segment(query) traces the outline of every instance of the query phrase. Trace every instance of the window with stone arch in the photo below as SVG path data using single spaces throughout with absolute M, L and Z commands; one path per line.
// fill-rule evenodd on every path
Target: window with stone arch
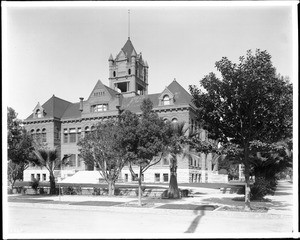
M 86 126 L 84 130 L 85 137 L 89 132 L 90 130 L 89 127 L 90 126 Z
M 41 137 L 41 133 L 40 129 L 37 129 L 36 132 L 36 140 L 39 141 Z
M 173 118 L 172 121 L 172 123 L 175 123 L 173 124 L 178 123 L 178 119 L 177 118 Z
M 170 99 L 169 95 L 164 95 L 162 102 L 164 106 L 166 105 L 170 105 Z
M 44 127 L 42 130 L 42 140 L 43 142 L 47 142 L 47 139 L 46 130 Z

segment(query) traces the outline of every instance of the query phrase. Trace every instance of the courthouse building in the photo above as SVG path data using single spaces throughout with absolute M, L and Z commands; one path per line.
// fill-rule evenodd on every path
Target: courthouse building
M 114 59 L 111 54 L 108 60 L 109 73 L 108 86 L 99 80 L 95 82 L 95 86 L 89 95 L 85 100 L 82 96 L 78 96 L 79 101 L 74 103 L 68 101 L 53 95 L 49 100 L 42 104 L 38 103 L 34 108 L 30 116 L 24 121 L 24 125 L 27 131 L 43 142 L 49 147 L 59 147 L 60 158 L 66 154 L 71 154 L 69 165 L 57 170 L 56 175 L 64 182 L 98 182 L 101 177 L 98 171 L 92 166 L 86 165 L 80 156 L 77 144 L 78 140 L 86 133 L 93 130 L 94 125 L 99 122 L 109 119 L 115 119 L 124 110 L 129 110 L 135 113 L 141 113 L 140 106 L 144 98 L 149 98 L 153 103 L 155 112 L 164 119 L 174 122 L 184 122 L 191 129 L 199 127 L 196 117 L 195 105 L 191 101 L 192 97 L 175 79 L 170 81 L 168 86 L 159 93 L 152 94 L 148 94 L 148 85 L 151 84 L 151 79 L 148 79 L 148 73 L 149 67 L 147 61 L 143 58 L 141 53 L 137 53 L 129 37 L 124 46 Z M 212 162 L 212 155 L 199 154 L 199 158 L 192 160 L 185 158 L 179 159 L 177 171 L 178 182 L 201 182 L 214 181 L 215 177 L 217 164 Z M 168 159 L 163 159 L 160 163 L 150 168 L 145 172 L 143 177 L 145 182 L 168 182 L 170 177 L 169 164 Z M 34 177 L 44 181 L 49 181 L 49 175 L 48 170 L 34 167 L 31 167 L 24 171 L 24 181 L 29 181 Z M 120 181 L 127 182 L 133 181 L 127 166 L 125 166 L 119 178 Z M 205 131 L 203 131 L 202 138 L 205 139 Z

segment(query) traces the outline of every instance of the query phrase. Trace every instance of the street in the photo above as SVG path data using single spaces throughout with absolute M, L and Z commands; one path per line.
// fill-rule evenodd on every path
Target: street
M 95 211 L 80 209 L 55 209 L 42 208 L 28 205 L 28 207 L 14 206 L 9 206 L 7 223 L 8 227 L 8 234 L 13 237 L 22 236 L 26 237 L 31 234 L 35 237 L 38 236 L 42 238 L 58 237 L 62 238 L 67 237 L 87 237 L 94 234 L 99 237 L 106 234 L 144 234 L 169 234 L 192 233 L 223 233 L 234 234 L 247 233 L 248 237 L 256 233 L 279 233 L 292 231 L 292 218 L 239 218 L 231 216 L 227 217 L 222 216 L 218 217 L 207 214 L 203 210 L 189 214 L 181 214 L 177 210 L 177 214 L 161 212 L 139 212 L 136 208 L 132 211 L 130 207 L 127 211 L 107 211 L 103 208 Z

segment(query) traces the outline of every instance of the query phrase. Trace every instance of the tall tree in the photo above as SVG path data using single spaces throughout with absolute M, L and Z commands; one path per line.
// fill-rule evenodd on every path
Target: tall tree
M 96 128 L 90 133 L 85 136 L 78 144 L 81 157 L 84 159 L 85 163 L 93 166 L 97 166 L 101 175 L 102 175 L 108 184 L 109 195 L 114 195 L 115 187 L 115 183 L 117 180 L 125 163 L 126 163 L 126 158 L 124 158 L 125 150 L 122 146 L 122 130 L 120 126 L 118 121 L 111 121 L 102 122 L 96 125 Z
M 138 176 L 137 180 L 139 185 L 138 192 L 139 205 L 142 205 L 141 199 L 142 195 L 142 181 L 143 173 L 150 167 L 160 162 L 163 156 L 163 150 L 165 145 L 169 143 L 169 139 L 171 135 L 171 130 L 157 114 L 153 110 L 153 104 L 150 99 L 147 98 L 143 100 L 141 107 L 142 113 L 140 118 L 135 114 L 128 111 L 125 111 L 121 119 L 124 131 L 123 146 L 127 152 L 125 156 L 129 162 L 129 168 L 133 177 Z M 138 166 L 138 174 L 135 173 L 132 165 Z
M 22 122 L 17 118 L 17 114 L 13 108 L 7 107 L 7 132 L 8 154 L 8 182 L 12 191 L 15 181 L 23 179 L 23 171 L 28 168 L 30 162 L 34 161 L 33 155 L 32 151 L 33 141 L 31 137 L 22 126 Z
M 239 64 L 233 63 L 225 57 L 216 63 L 216 68 L 221 74 L 221 81 L 213 72 L 206 76 L 200 81 L 200 88 L 194 86 L 190 86 L 190 91 L 193 97 L 193 101 L 198 108 L 198 118 L 204 121 L 204 128 L 208 130 L 210 138 L 216 139 L 222 143 L 228 143 L 237 144 L 242 151 L 243 155 L 241 161 L 245 167 L 245 180 L 246 184 L 245 205 L 245 210 L 250 210 L 250 184 L 249 180 L 250 170 L 250 142 L 256 140 L 269 143 L 290 137 L 292 126 L 292 85 L 285 79 L 276 75 L 276 71 L 271 61 L 271 55 L 265 51 L 257 49 L 254 54 L 249 50 L 246 55 L 239 58 Z
M 34 153 L 36 156 L 36 165 L 40 166 L 41 167 L 45 167 L 49 172 L 50 178 L 49 176 L 50 186 L 50 194 L 56 194 L 56 184 L 55 180 L 54 171 L 56 169 L 62 164 L 66 164 L 70 155 L 65 155 L 61 160 L 60 157 L 59 150 L 56 148 L 48 148 L 44 146 L 44 147 L 39 146 L 34 149 Z

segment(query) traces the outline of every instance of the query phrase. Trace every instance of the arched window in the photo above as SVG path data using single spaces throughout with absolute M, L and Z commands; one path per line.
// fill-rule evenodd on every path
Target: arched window
M 36 140 L 38 140 L 39 141 L 41 137 L 41 133 L 40 129 L 37 129 L 36 132 Z
M 173 118 L 172 121 L 172 123 L 177 123 L 178 122 L 177 118 Z
M 47 141 L 46 129 L 44 127 L 42 130 L 42 141 L 45 142 Z
M 131 69 L 128 69 L 128 75 L 131 75 Z
M 117 72 L 113 71 L 113 77 L 116 77 L 116 73 Z
M 90 130 L 89 127 L 90 126 L 86 126 L 84 130 L 85 137 L 89 132 Z
M 91 129 L 91 131 L 94 131 L 95 130 L 95 126 L 92 126 Z
M 34 130 L 33 128 L 30 132 L 33 137 L 34 134 Z
M 163 98 L 163 105 L 170 105 L 170 99 L 168 95 L 165 95 Z
M 164 120 L 164 123 L 167 123 L 168 121 L 168 119 L 166 117 Z
M 42 117 L 42 113 L 40 109 L 37 109 L 36 111 L 36 115 L 39 119 L 40 118 Z

